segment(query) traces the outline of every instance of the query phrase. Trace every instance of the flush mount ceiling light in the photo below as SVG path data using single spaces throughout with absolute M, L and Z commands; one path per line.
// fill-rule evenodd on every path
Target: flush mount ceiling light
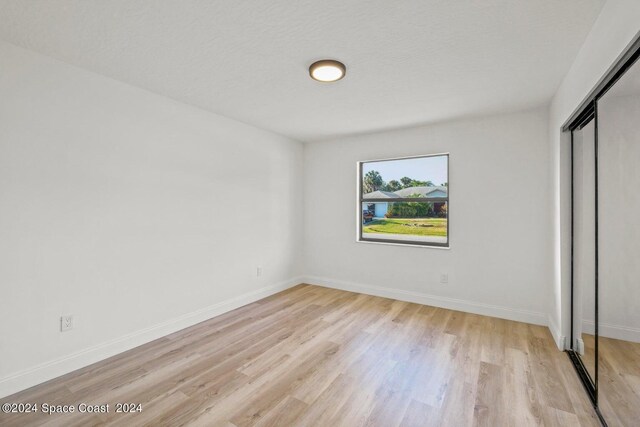
M 322 82 L 333 82 L 342 79 L 346 73 L 346 68 L 344 64 L 335 60 L 321 60 L 313 63 L 309 68 L 309 74 L 314 80 Z

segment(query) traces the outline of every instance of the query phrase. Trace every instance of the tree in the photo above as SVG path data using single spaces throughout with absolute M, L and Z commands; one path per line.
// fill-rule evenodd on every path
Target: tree
M 363 187 L 364 193 L 370 193 L 381 189 L 385 184 L 379 172 L 373 170 L 366 173 L 363 180 Z
M 433 182 L 431 181 L 423 181 L 415 180 L 411 178 L 407 177 L 403 177 L 400 181 L 402 182 L 402 188 L 408 188 L 413 187 L 426 186 L 430 187 L 435 186 Z
M 408 177 L 404 177 L 400 179 L 400 180 L 403 186 L 402 188 L 407 188 L 412 186 L 412 182 L 414 182 L 414 180 Z
M 402 184 L 398 181 L 396 180 L 392 180 L 388 182 L 386 186 L 385 191 L 389 191 L 394 192 L 403 188 Z
M 430 217 L 434 215 L 434 204 L 431 202 L 394 202 L 391 206 L 389 211 L 385 217 L 408 218 L 417 218 Z M 407 198 L 422 198 L 421 194 L 416 193 L 407 196 Z

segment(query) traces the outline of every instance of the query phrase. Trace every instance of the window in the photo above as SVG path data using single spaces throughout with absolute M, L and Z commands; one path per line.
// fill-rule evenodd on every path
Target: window
M 448 153 L 412 157 L 359 162 L 358 167 L 359 178 L 358 183 L 358 241 L 425 246 L 449 247 L 449 208 Z

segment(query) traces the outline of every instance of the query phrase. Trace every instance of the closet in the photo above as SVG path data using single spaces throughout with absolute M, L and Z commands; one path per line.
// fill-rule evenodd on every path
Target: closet
M 563 129 L 570 133 L 571 157 L 571 332 L 569 355 L 604 425 L 615 426 L 640 426 L 640 60 L 640 38 L 635 39 Z

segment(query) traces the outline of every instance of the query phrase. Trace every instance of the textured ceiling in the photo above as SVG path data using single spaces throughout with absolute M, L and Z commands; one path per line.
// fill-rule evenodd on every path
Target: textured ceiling
M 548 102 L 563 78 L 605 1 L 601 0 L 268 0 L 171 0 L 0 0 L 0 39 L 149 90 L 251 124 L 304 141 L 538 106 Z M 306 68 L 317 59 L 336 58 L 348 65 L 347 76 L 335 84 L 322 84 L 309 79 Z

